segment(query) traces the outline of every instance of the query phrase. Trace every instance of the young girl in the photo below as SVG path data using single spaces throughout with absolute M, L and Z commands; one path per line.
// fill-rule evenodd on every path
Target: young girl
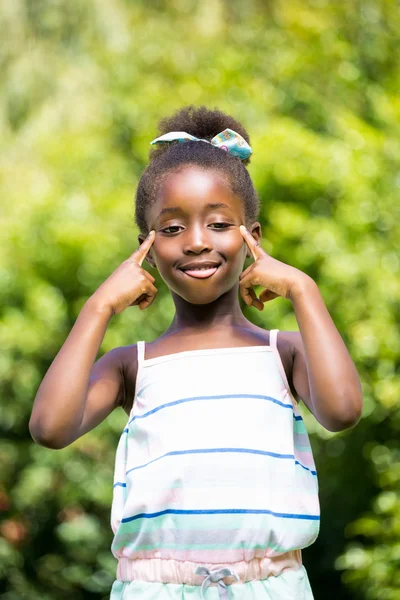
M 236 121 L 220 111 L 189 107 L 160 122 L 161 137 L 152 141 L 151 161 L 137 186 L 136 221 L 140 231 L 138 248 L 90 297 L 39 387 L 29 425 L 34 441 L 51 448 L 63 448 L 99 424 L 114 408 L 122 406 L 129 418 L 117 447 L 112 509 L 113 553 L 118 560 L 117 578 L 112 587 L 111 600 L 309 600 L 313 597 L 300 551 L 314 542 L 320 529 L 317 475 L 306 430 L 298 409 L 300 397 L 319 422 L 331 432 L 353 427 L 361 417 L 362 393 L 358 373 L 320 295 L 317 284 L 303 272 L 273 258 L 262 248 L 257 195 L 246 168 L 251 152 L 247 131 Z M 144 260 L 158 271 L 172 293 L 176 311 L 168 329 L 156 340 L 113 349 L 94 364 L 110 318 L 130 306 L 149 307 L 156 297 L 155 278 L 141 267 Z M 300 332 L 265 331 L 245 318 L 240 307 L 239 294 L 246 304 L 263 311 L 264 303 L 279 296 L 291 300 Z M 246 256 L 255 260 L 242 272 Z M 264 287 L 258 298 L 253 286 Z

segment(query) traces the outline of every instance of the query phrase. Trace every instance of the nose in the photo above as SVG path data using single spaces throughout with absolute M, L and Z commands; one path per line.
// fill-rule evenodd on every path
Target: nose
M 205 227 L 200 224 L 196 224 L 188 227 L 185 233 L 183 252 L 186 254 L 199 254 L 205 251 L 209 251 L 212 249 L 212 245 L 210 236 L 210 232 Z

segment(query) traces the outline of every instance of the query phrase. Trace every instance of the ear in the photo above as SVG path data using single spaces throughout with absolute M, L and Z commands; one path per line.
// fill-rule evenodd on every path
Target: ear
M 259 222 L 254 222 L 250 227 L 246 227 L 250 233 L 251 233 L 255 240 L 259 242 L 260 241 L 262 237 L 261 226 Z M 247 246 L 246 257 L 246 258 L 250 258 L 253 256 L 252 255 L 251 251 L 250 251 Z
M 152 254 L 152 249 L 151 247 L 145 258 L 145 262 L 146 260 L 150 265 L 151 267 L 155 268 L 155 263 Z M 139 245 L 141 245 L 146 238 L 147 236 L 144 234 L 140 234 L 139 233 L 138 238 Z

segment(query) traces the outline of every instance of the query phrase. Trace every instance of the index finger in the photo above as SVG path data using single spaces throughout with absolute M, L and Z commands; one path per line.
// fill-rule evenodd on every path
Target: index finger
M 243 237 L 253 256 L 254 260 L 255 260 L 260 257 L 261 253 L 262 255 L 262 250 L 260 244 L 253 237 L 247 229 L 243 225 L 239 225 L 239 229 Z
M 143 261 L 144 260 L 154 241 L 155 237 L 155 230 L 151 230 L 148 235 L 139 247 L 135 251 L 130 257 L 141 266 Z

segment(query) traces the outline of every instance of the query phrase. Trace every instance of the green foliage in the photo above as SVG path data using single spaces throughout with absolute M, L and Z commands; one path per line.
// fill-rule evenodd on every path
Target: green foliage
M 103 424 L 64 450 L 52 451 L 33 444 L 27 426 L 36 389 L 71 328 L 84 302 L 110 273 L 138 246 L 132 200 L 159 119 L 185 104 L 217 106 L 241 120 L 250 131 L 254 155 L 249 169 L 262 200 L 263 247 L 275 257 L 304 271 L 315 279 L 362 378 L 365 407 L 362 421 L 355 429 L 335 435 L 326 431 L 306 413 L 320 479 L 322 518 L 320 538 L 303 553 L 316 598 L 325 598 L 328 588 L 334 597 L 373 600 L 400 599 L 399 442 L 400 425 L 399 332 L 400 115 L 398 58 L 400 21 L 398 6 L 389 0 L 351 0 L 343 4 L 327 0 L 227 1 L 223 0 L 156 2 L 49 0 L 16 0 L 0 4 L 0 78 L 0 208 L 3 226 L 0 244 L 0 379 L 2 406 L 0 413 L 0 504 L 3 515 L 0 525 L 0 591 L 4 600 L 107 599 L 117 564 L 109 549 L 112 537 L 109 522 L 115 449 L 127 416 L 117 410 Z M 156 277 L 160 292 L 155 303 L 144 313 L 133 307 L 111 321 L 100 351 L 157 337 L 170 323 L 173 305 L 164 284 Z M 266 328 L 298 329 L 290 302 L 276 298 L 260 313 L 244 309 L 252 321 Z

